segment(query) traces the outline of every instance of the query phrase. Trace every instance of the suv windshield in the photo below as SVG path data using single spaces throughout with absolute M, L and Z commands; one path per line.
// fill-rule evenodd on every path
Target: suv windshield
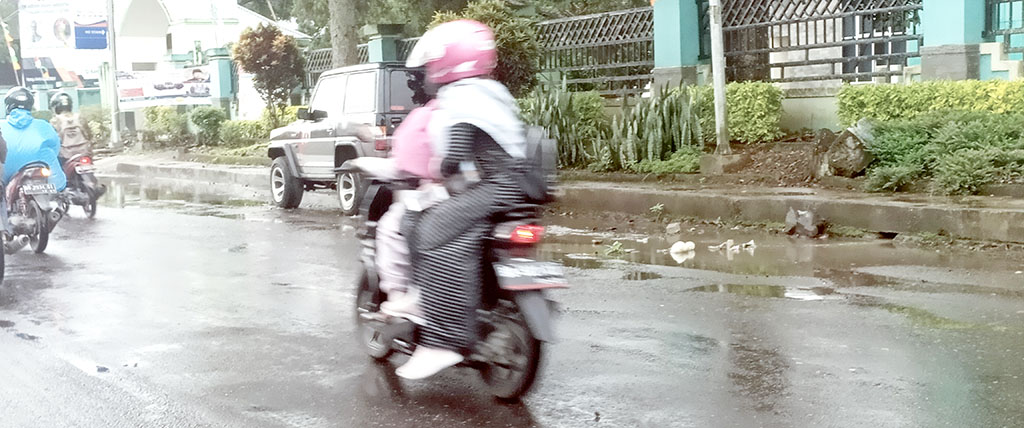
M 421 70 L 392 70 L 389 77 L 390 83 L 389 110 L 393 112 L 407 112 L 426 103 L 430 98 L 424 85 L 424 72 Z

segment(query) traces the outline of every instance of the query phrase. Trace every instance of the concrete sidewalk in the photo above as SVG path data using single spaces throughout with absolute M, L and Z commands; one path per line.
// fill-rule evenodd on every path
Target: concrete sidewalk
M 954 198 L 912 194 L 881 195 L 808 188 L 787 188 L 687 185 L 569 181 L 559 185 L 559 206 L 569 211 L 613 211 L 641 215 L 649 214 L 650 206 L 664 204 L 664 215 L 670 217 L 695 217 L 705 219 L 731 219 L 755 222 L 784 222 L 786 214 L 790 208 L 810 210 L 833 224 L 854 227 L 876 232 L 905 233 L 945 233 L 955 237 L 976 240 L 1024 243 L 1024 200 L 1006 197 L 972 197 Z M 119 156 L 98 161 L 101 173 L 239 185 L 258 189 L 269 186 L 268 167 L 213 165 L 154 158 L 141 156 Z

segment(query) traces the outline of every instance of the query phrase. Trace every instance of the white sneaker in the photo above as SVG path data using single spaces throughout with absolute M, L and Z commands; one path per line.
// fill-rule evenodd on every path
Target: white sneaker
M 381 304 L 381 312 L 394 317 L 405 318 L 419 325 L 424 325 L 425 322 L 421 311 L 418 305 L 419 299 L 419 294 L 418 290 L 414 288 L 410 288 L 406 293 L 393 293 L 388 296 L 388 300 Z
M 421 347 L 416 348 L 411 357 L 407 362 L 400 367 L 396 369 L 396 374 L 400 377 L 412 380 L 417 380 L 429 377 L 439 372 L 444 369 L 454 366 L 464 360 L 463 356 L 456 352 L 448 350 L 433 348 Z

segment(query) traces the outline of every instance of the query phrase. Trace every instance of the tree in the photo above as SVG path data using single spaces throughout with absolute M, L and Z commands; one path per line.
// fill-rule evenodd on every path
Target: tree
M 458 19 L 472 19 L 486 24 L 494 30 L 498 54 L 498 63 L 495 73 L 495 78 L 505 84 L 514 96 L 520 97 L 526 94 L 536 86 L 539 69 L 538 59 L 541 52 L 541 48 L 535 27 L 530 19 L 516 16 L 512 9 L 502 0 L 479 0 L 470 3 L 462 13 L 437 13 L 431 26 Z
M 362 0 L 329 0 L 330 14 L 330 26 L 329 24 L 331 46 L 333 53 L 333 67 L 339 67 L 358 63 L 357 46 L 360 40 L 358 17 L 362 15 L 366 3 Z
M 356 3 L 364 6 L 356 17 L 356 30 L 367 24 L 387 23 L 392 24 L 405 24 L 405 36 L 418 36 L 423 33 L 437 11 L 453 11 L 460 10 L 466 6 L 468 0 L 364 0 Z M 293 0 L 292 16 L 298 21 L 300 30 L 313 36 L 313 48 L 331 47 L 330 14 L 330 0 Z
M 291 19 L 294 5 L 294 0 L 238 0 L 238 4 L 273 20 L 287 20 Z
M 280 125 L 281 112 L 287 104 L 292 90 L 301 84 L 304 73 L 304 59 L 293 38 L 285 35 L 275 26 L 260 24 L 256 29 L 250 28 L 244 31 L 234 49 L 234 57 L 243 71 L 254 74 L 254 87 L 267 104 L 267 108 L 271 113 L 271 126 L 275 128 Z
M 331 46 L 331 41 L 329 28 L 330 13 L 329 0 L 294 0 L 293 8 L 291 14 L 295 18 L 299 25 L 299 30 L 314 37 L 311 44 L 313 48 L 325 48 Z

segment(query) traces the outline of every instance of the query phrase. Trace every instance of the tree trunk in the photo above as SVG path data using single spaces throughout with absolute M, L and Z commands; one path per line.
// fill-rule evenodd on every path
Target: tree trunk
M 365 7 L 364 0 L 329 0 L 331 44 L 333 56 L 332 67 L 340 67 L 359 63 L 357 45 L 359 40 L 358 27 L 358 18 Z

